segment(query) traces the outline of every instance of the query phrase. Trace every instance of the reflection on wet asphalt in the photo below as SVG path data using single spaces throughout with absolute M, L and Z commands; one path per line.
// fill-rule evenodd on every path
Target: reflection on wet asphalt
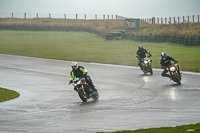
M 86 132 L 92 133 L 101 131 L 106 132 L 121 130 L 133 130 L 141 128 L 145 128 L 182 125 L 196 123 L 200 122 L 200 104 L 199 100 L 200 90 L 200 74 L 196 73 L 183 72 L 183 77 L 182 84 L 178 85 L 166 78 L 160 77 L 161 70 L 155 68 L 152 76 L 143 74 L 138 67 L 90 63 L 79 62 L 79 65 L 83 65 L 87 68 L 92 79 L 99 92 L 100 97 L 98 101 L 89 100 L 87 103 L 83 103 L 78 96 L 78 94 L 73 90 L 73 86 L 68 85 L 70 71 L 71 71 L 70 62 L 66 61 L 34 58 L 18 56 L 6 55 L 0 54 L 0 87 L 16 91 L 20 93 L 20 97 L 13 100 L 0 103 L 0 132 L 7 133 L 20 133 L 25 132 L 36 133 L 45 133 L 43 132 L 53 133 L 57 132 L 62 133 L 81 133 Z

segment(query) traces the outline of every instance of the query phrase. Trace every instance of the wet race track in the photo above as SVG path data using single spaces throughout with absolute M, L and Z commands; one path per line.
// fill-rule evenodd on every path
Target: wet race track
M 82 102 L 74 90 L 72 85 L 68 86 L 69 78 L 69 74 L 71 70 L 70 66 L 71 62 L 65 61 L 44 59 L 6 55 L 0 54 L 0 87 L 16 91 L 20 93 L 20 97 L 13 100 L 0 103 L 0 133 L 20 133 L 25 132 L 36 133 L 81 133 L 108 132 L 120 130 L 134 130 L 142 128 L 146 128 L 192 124 L 200 122 L 200 74 L 195 73 L 183 72 L 182 84 L 178 85 L 174 82 L 166 78 L 161 77 L 161 69 L 153 69 L 154 73 L 152 76 L 143 74 L 141 70 L 137 67 L 91 63 L 77 62 L 86 67 L 99 93 L 100 97 L 98 101 L 89 100 L 86 104 Z

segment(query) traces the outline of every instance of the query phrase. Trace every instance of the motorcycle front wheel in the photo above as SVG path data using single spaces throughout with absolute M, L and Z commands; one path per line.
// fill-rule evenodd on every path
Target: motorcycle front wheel
M 175 76 L 176 82 L 180 85 L 181 84 L 180 79 L 177 74 L 173 75 Z
M 78 89 L 78 94 L 80 98 L 83 102 L 87 102 L 87 95 L 82 89 Z
M 151 65 L 149 65 L 148 68 L 151 75 L 153 75 L 153 71 Z

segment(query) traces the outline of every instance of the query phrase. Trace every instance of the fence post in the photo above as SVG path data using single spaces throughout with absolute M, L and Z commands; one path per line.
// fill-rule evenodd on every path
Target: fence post
M 95 19 L 97 20 L 97 15 L 95 15 Z
M 109 14 L 108 16 L 108 21 L 109 19 Z
M 113 20 L 113 16 L 112 14 L 112 18 Z
M 85 15 L 85 21 L 86 19 L 86 13 Z
M 76 14 L 76 19 L 78 19 L 78 14 Z
M 169 24 L 171 24 L 171 16 L 169 19 Z
M 174 26 L 176 24 L 175 21 L 175 16 L 174 19 Z
M 157 18 L 157 22 L 159 25 L 159 18 Z
M 38 13 L 36 13 L 36 17 L 38 18 Z
M 189 22 L 189 15 L 188 17 L 188 24 Z
M 194 15 L 192 16 L 193 18 L 193 24 L 194 22 Z
M 105 13 L 103 16 L 103 20 L 105 20 Z
M 24 19 L 26 19 L 26 13 L 24 13 Z
M 167 24 L 167 18 L 165 18 L 165 24 Z
M 178 24 L 179 22 L 179 16 L 178 18 Z
M 49 18 L 51 18 L 51 14 L 49 12 Z
M 155 17 L 153 17 L 152 20 L 152 25 L 156 24 L 155 23 Z
M 13 14 L 12 12 L 12 19 L 14 15 Z
M 183 24 L 184 22 L 184 15 L 183 17 Z
M 198 24 L 199 22 L 199 14 L 198 16 Z
M 116 21 L 117 19 L 117 14 L 116 16 Z
M 66 14 L 64 14 L 64 18 L 66 19 Z

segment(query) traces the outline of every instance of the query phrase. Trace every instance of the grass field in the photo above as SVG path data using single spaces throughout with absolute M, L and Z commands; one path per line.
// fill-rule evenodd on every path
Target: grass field
M 200 72 L 200 61 L 199 59 L 200 47 L 196 46 L 185 46 L 176 44 L 164 43 L 145 43 L 137 42 L 129 40 L 116 40 L 108 41 L 94 34 L 83 32 L 47 32 L 25 31 L 0 31 L 0 54 L 6 54 L 26 56 L 34 57 L 55 59 L 62 60 L 71 60 L 93 62 L 104 63 L 117 64 L 124 65 L 137 66 L 136 52 L 138 49 L 138 45 L 143 45 L 152 55 L 151 59 L 153 60 L 153 68 L 160 68 L 160 55 L 163 51 L 170 55 L 176 59 L 180 62 L 181 70 L 188 71 L 196 72 Z

